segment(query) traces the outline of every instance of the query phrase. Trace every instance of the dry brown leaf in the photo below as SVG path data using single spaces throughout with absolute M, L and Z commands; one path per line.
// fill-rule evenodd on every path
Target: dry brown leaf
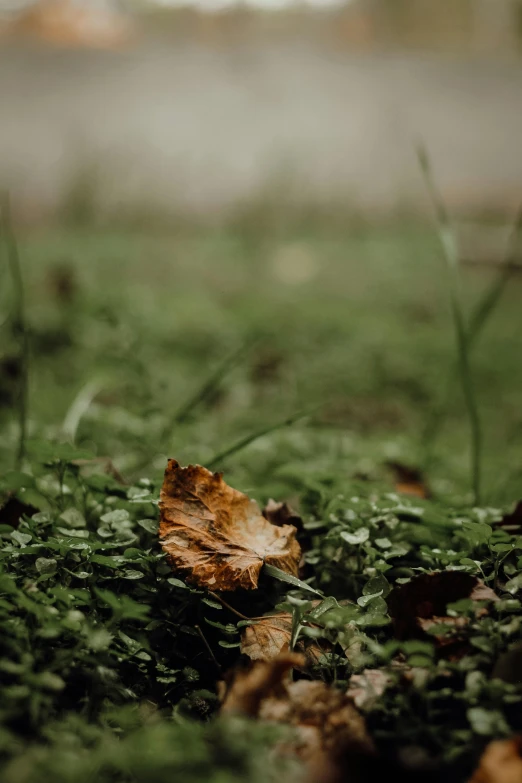
M 295 512 L 289 504 L 285 502 L 278 502 L 270 498 L 262 511 L 263 516 L 273 525 L 280 526 L 287 524 L 291 524 L 298 530 L 303 530 L 303 521 L 297 512 Z
M 288 651 L 291 635 L 292 617 L 290 613 L 282 612 L 276 615 L 271 615 L 256 622 L 250 626 L 244 627 L 241 636 L 241 652 L 253 660 L 269 661 L 277 657 L 280 653 Z
M 193 465 L 183 468 L 174 460 L 169 460 L 160 496 L 160 541 L 174 568 L 184 573 L 188 581 L 209 589 L 220 591 L 257 588 L 261 567 L 266 563 L 297 577 L 301 549 L 295 537 L 296 529 L 291 525 L 274 526 L 263 517 L 257 503 L 225 483 L 221 474 L 213 473 L 201 466 Z
M 253 660 L 269 661 L 274 659 L 280 654 L 288 651 L 291 638 L 292 624 L 292 615 L 286 612 L 282 612 L 275 615 L 271 614 L 258 620 L 250 626 L 244 627 L 241 636 L 241 652 Z M 325 651 L 313 639 L 303 638 L 298 640 L 296 647 L 296 651 L 304 655 L 308 666 L 318 663 L 321 659 Z
M 522 501 L 519 501 L 512 512 L 505 515 L 497 524 L 501 527 L 509 529 L 507 530 L 518 531 L 522 526 Z
M 522 783 L 522 737 L 517 737 L 509 740 L 500 740 L 491 742 L 487 747 L 481 758 L 479 766 L 468 783 Z
M 321 681 L 300 680 L 295 682 L 289 681 L 287 675 L 291 668 L 301 668 L 305 662 L 303 656 L 286 653 L 269 662 L 257 662 L 246 672 L 237 672 L 223 700 L 222 713 L 241 713 L 258 719 L 292 726 L 296 731 L 296 739 L 291 748 L 286 746 L 286 752 L 291 751 L 308 762 L 316 762 L 320 757 L 334 755 L 349 748 L 366 753 L 373 751 L 373 745 L 367 733 L 363 718 L 345 694 Z
M 262 701 L 275 693 L 284 696 L 285 692 L 283 682 L 293 667 L 297 668 L 304 665 L 305 661 L 302 655 L 287 652 L 268 662 L 257 662 L 245 670 L 232 671 L 233 679 L 228 683 L 222 698 L 221 713 L 243 714 L 252 717 L 258 717 Z
M 431 494 L 422 473 L 419 469 L 394 461 L 390 461 L 386 464 L 391 470 L 394 476 L 396 491 L 400 494 L 408 495 L 421 498 L 429 498 Z
M 23 515 L 30 517 L 37 513 L 38 509 L 31 505 L 23 502 L 14 496 L 9 496 L 0 508 L 0 524 L 7 524 L 14 528 L 17 528 Z
M 486 585 L 476 577 L 459 571 L 445 571 L 419 575 L 406 584 L 394 587 L 387 597 L 388 610 L 394 622 L 396 638 L 405 639 L 421 636 L 436 624 L 442 624 L 459 629 L 465 628 L 467 624 L 466 618 L 456 618 L 447 616 L 446 605 L 462 599 L 470 599 L 474 601 L 499 601 L 498 596 Z M 436 635 L 430 637 L 441 647 L 455 644 L 457 640 Z M 477 605 L 476 616 L 481 616 L 487 611 L 484 607 Z
M 365 669 L 359 674 L 355 674 L 350 677 L 347 695 L 354 703 L 359 708 L 364 708 L 384 693 L 389 684 L 393 681 L 389 672 L 381 669 Z

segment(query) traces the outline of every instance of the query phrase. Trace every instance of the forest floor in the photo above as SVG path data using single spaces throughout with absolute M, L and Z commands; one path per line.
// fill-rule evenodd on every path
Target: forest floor
M 496 266 L 463 266 L 461 296 L 466 325 L 478 323 L 469 359 L 482 436 L 479 486 L 471 480 L 469 413 L 461 390 L 447 273 L 435 231 L 424 225 L 398 224 L 377 228 L 362 223 L 341 229 L 301 226 L 298 231 L 269 231 L 244 224 L 221 230 L 158 231 L 72 227 L 26 233 L 19 241 L 25 300 L 19 311 L 5 263 L 0 270 L 2 345 L 0 357 L 0 591 L 1 754 L 7 783 L 115 781 L 272 781 L 284 774 L 304 781 L 349 773 L 373 780 L 380 763 L 392 764 L 405 781 L 412 773 L 460 781 L 469 779 L 487 742 L 520 732 L 522 608 L 518 600 L 522 518 L 507 516 L 522 495 L 522 432 L 520 340 L 522 279 L 514 272 L 488 318 L 476 317 L 500 275 Z M 256 589 L 214 588 L 184 564 L 174 574 L 157 539 L 158 498 L 168 458 L 224 472 L 225 482 L 265 506 L 270 498 L 289 503 L 304 561 L 271 572 L 265 563 Z M 260 626 L 237 620 L 275 613 L 289 617 L 287 647 L 307 653 L 307 665 L 294 662 L 293 684 L 320 681 L 332 696 L 360 686 L 356 702 L 364 728 L 364 743 L 333 748 L 321 734 L 322 755 L 311 760 L 277 721 L 248 720 L 229 711 L 257 718 L 259 711 L 219 708 L 218 682 L 248 657 L 244 633 Z M 20 444 L 20 388 L 28 370 L 26 440 Z M 368 670 L 378 671 L 382 687 L 368 695 Z M 306 723 L 296 707 L 290 722 L 296 732 Z M 272 659 L 257 637 L 261 650 L 251 657 Z

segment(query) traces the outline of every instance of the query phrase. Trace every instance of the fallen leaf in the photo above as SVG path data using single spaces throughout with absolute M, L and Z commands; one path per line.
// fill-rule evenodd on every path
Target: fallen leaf
M 292 618 L 291 613 L 281 612 L 281 613 L 263 618 L 249 626 L 244 627 L 241 636 L 241 652 L 253 660 L 269 661 L 277 657 L 280 653 L 288 651 L 291 636 Z
M 292 509 L 290 505 L 285 502 L 278 502 L 270 498 L 262 512 L 263 516 L 272 524 L 278 526 L 282 526 L 286 524 L 291 524 L 298 530 L 303 530 L 303 521 L 299 514 Z
M 213 590 L 226 591 L 257 588 L 261 567 L 266 563 L 297 577 L 301 549 L 295 537 L 296 528 L 287 524 L 277 528 L 263 517 L 257 503 L 225 483 L 221 474 L 212 472 L 201 466 L 193 465 L 183 468 L 174 460 L 169 460 L 160 496 L 160 541 L 173 567 L 184 573 L 188 581 Z
M 394 622 L 396 637 L 402 639 L 423 636 L 428 629 L 436 624 L 443 624 L 448 627 L 464 628 L 467 624 L 466 618 L 447 617 L 447 604 L 463 599 L 470 599 L 474 601 L 499 601 L 498 596 L 477 577 L 458 571 L 446 571 L 418 575 L 408 583 L 394 587 L 387 597 L 388 610 Z M 429 637 L 441 646 L 445 646 L 448 642 L 444 634 Z M 485 613 L 484 607 L 477 606 L 477 617 Z M 456 640 L 450 639 L 451 644 Z
M 389 672 L 381 669 L 365 669 L 359 674 L 354 674 L 350 677 L 347 695 L 354 703 L 359 708 L 365 708 L 382 695 L 392 680 Z
M 520 783 L 522 779 L 522 736 L 507 740 L 499 740 L 489 743 L 480 760 L 479 765 L 468 783 Z
M 287 524 L 293 525 L 297 530 L 300 536 L 299 540 L 302 550 L 302 555 L 299 564 L 299 577 L 304 580 L 308 577 L 313 575 L 313 569 L 306 563 L 305 556 L 305 552 L 312 548 L 312 536 L 305 531 L 303 520 L 299 514 L 286 502 L 278 502 L 272 499 L 270 499 L 262 511 L 264 517 L 271 523 L 277 526 L 281 526 Z
M 0 508 L 0 522 L 3 524 L 7 524 L 15 528 L 17 528 L 23 515 L 30 517 L 37 513 L 38 509 L 17 499 L 15 496 L 10 496 Z
M 228 713 L 241 714 L 251 717 L 257 717 L 263 700 L 275 692 L 284 695 L 283 681 L 293 668 L 297 668 L 305 664 L 304 657 L 298 654 L 286 652 L 269 662 L 256 662 L 247 669 L 233 672 L 229 683 L 226 683 L 224 693 L 220 693 L 222 702 L 221 713 Z
M 400 494 L 408 495 L 426 499 L 430 497 L 430 491 L 420 470 L 411 466 L 407 466 L 402 463 L 394 461 L 390 461 L 386 464 L 391 470 L 394 476 L 396 491 Z
M 519 686 L 522 682 L 522 643 L 519 642 L 512 645 L 504 652 L 500 654 L 496 661 L 491 674 L 492 679 L 499 679 L 511 684 Z
M 497 524 L 498 526 L 514 530 L 519 530 L 522 526 L 522 501 L 519 501 L 512 512 L 505 515 Z
M 238 672 L 233 679 L 225 696 L 221 712 L 226 713 L 240 713 L 260 720 L 288 725 L 294 728 L 296 737 L 291 746 L 285 745 L 285 752 L 291 751 L 307 762 L 315 764 L 320 758 L 334 755 L 349 748 L 362 753 L 372 753 L 373 744 L 367 733 L 364 720 L 349 698 L 339 690 L 320 681 L 299 680 L 292 682 L 287 675 L 292 668 L 301 668 L 305 662 L 303 656 L 286 653 L 269 662 L 257 662 L 246 672 Z
M 288 612 L 282 612 L 275 615 L 269 615 L 244 628 L 241 635 L 241 652 L 246 655 L 252 660 L 269 661 L 274 659 L 280 654 L 288 651 L 291 639 L 292 625 L 292 615 Z M 327 649 L 323 649 L 312 639 L 302 638 L 297 641 L 296 651 L 304 655 L 306 660 L 304 668 L 319 662 Z

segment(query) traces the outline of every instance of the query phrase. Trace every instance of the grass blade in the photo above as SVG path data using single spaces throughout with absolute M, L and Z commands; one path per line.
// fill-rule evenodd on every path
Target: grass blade
M 516 262 L 518 239 L 522 226 L 522 205 L 517 214 L 510 233 L 506 255 L 501 265 L 500 271 L 496 279 L 484 295 L 475 308 L 469 321 L 467 332 L 468 345 L 469 349 L 473 346 L 497 305 L 512 275 L 517 271 Z
M 522 229 L 522 207 L 520 207 L 513 224 L 509 239 L 505 258 L 501 265 L 499 273 L 493 283 L 487 290 L 474 309 L 468 323 L 467 333 L 468 352 L 472 350 L 499 302 L 507 284 L 517 269 L 515 265 L 519 233 Z M 428 470 L 432 459 L 435 440 L 442 427 L 443 421 L 455 379 L 458 374 L 458 368 L 452 367 L 445 382 L 444 391 L 439 402 L 435 406 L 424 428 L 422 440 L 425 449 L 424 470 Z
M 458 354 L 458 368 L 471 430 L 471 480 L 475 505 L 480 504 L 481 487 L 482 432 L 469 358 L 469 344 L 460 294 L 459 253 L 454 229 L 443 200 L 436 186 L 428 155 L 424 147 L 419 146 L 417 151 L 419 163 L 425 179 L 427 189 L 435 209 L 439 238 L 449 275 L 450 302 Z
M 214 470 L 226 459 L 236 454 L 255 441 L 263 436 L 292 425 L 308 415 L 315 410 L 317 410 L 317 405 L 311 410 L 302 411 L 274 424 L 269 425 L 251 433 L 238 441 L 223 451 L 219 453 L 210 460 L 205 463 L 209 469 Z
M 92 403 L 103 387 L 100 381 L 94 380 L 87 383 L 82 387 L 74 399 L 67 412 L 62 425 L 62 433 L 74 444 L 79 424 L 90 407 Z
M 306 583 L 274 566 L 265 564 L 263 567 L 264 573 L 280 581 L 288 583 L 297 588 L 311 592 L 319 596 L 323 597 L 323 593 L 313 588 Z
M 171 423 L 166 425 L 164 435 L 166 436 L 172 427 L 183 423 L 190 415 L 195 408 L 209 399 L 214 395 L 224 377 L 233 369 L 240 364 L 244 357 L 249 353 L 253 346 L 259 342 L 259 337 L 244 343 L 227 357 L 216 369 L 197 391 L 185 402 L 174 416 Z
M 13 323 L 14 331 L 19 340 L 20 348 L 21 371 L 18 406 L 19 436 L 17 451 L 15 459 L 15 466 L 19 469 L 22 465 L 26 450 L 28 407 L 29 372 L 30 351 L 29 346 L 29 338 L 25 314 L 25 292 L 18 247 L 12 224 L 11 206 L 9 194 L 5 193 L 2 198 L 1 211 L 1 223 L 8 263 L 13 285 L 14 302 Z

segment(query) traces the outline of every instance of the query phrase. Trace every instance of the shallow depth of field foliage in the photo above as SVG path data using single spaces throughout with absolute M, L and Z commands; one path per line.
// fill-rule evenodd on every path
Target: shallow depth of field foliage
M 459 382 L 446 272 L 435 232 L 430 227 L 400 224 L 378 229 L 360 224 L 342 229 L 256 230 L 244 224 L 221 231 L 160 231 L 77 228 L 22 234 L 19 243 L 25 293 L 25 322 L 30 344 L 27 438 L 19 465 L 20 325 L 13 316 L 13 288 L 4 256 L 0 265 L 0 751 L 5 783 L 110 781 L 265 782 L 301 776 L 297 762 L 268 752 L 287 730 L 238 719 L 217 718 L 216 682 L 239 658 L 238 618 L 201 589 L 192 588 L 171 571 L 157 542 L 158 497 L 167 457 L 224 471 L 226 482 L 264 503 L 270 498 L 289 501 L 304 518 L 305 581 L 321 594 L 320 610 L 309 602 L 310 594 L 265 575 L 254 595 L 226 598 L 249 617 L 285 605 L 305 638 L 311 630 L 327 650 L 311 675 L 346 690 L 351 675 L 399 661 L 417 672 L 406 687 L 399 675 L 366 712 L 367 727 L 383 757 L 458 781 L 467 779 L 488 740 L 522 731 L 519 661 L 506 675 L 505 652 L 522 640 L 522 530 L 498 524 L 522 497 L 522 366 L 520 352 L 522 279 L 514 274 L 472 348 L 470 359 L 483 436 L 481 506 L 475 508 L 471 491 L 469 426 Z M 386 598 L 394 588 L 421 574 L 451 569 L 481 578 L 501 599 L 481 613 L 466 599 L 448 602 L 449 616 L 464 619 L 463 655 L 445 658 L 437 644 L 456 629 L 436 626 L 422 639 L 396 640 Z M 471 266 L 462 269 L 462 303 L 467 318 L 495 281 L 495 267 Z M 390 461 L 424 470 L 432 495 L 425 500 L 396 494 Z

